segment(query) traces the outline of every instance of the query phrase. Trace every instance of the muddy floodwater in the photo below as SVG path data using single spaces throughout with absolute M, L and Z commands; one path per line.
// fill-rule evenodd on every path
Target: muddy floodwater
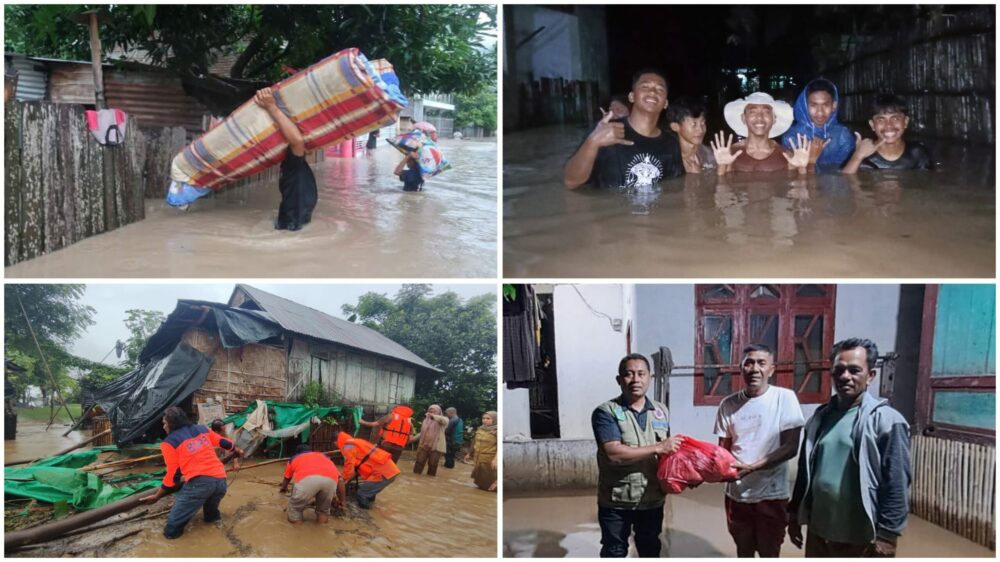
M 379 147 L 371 156 L 349 159 L 329 157 L 313 167 L 320 198 L 311 223 L 298 233 L 272 229 L 280 198 L 276 180 L 232 189 L 213 197 L 199 200 L 186 212 L 169 207 L 161 200 L 147 200 L 147 219 L 82 241 L 64 249 L 4 269 L 8 278 L 63 277 L 105 278 L 224 277 L 282 278 L 298 277 L 496 277 L 497 209 L 497 146 L 495 142 L 443 140 L 440 146 L 454 168 L 426 181 L 423 192 L 403 193 L 402 184 L 392 173 L 402 155 L 390 146 Z
M 993 146 L 930 146 L 933 159 L 941 164 L 937 171 L 863 171 L 853 177 L 835 173 L 803 176 L 784 172 L 729 175 L 724 181 L 713 174 L 694 174 L 662 182 L 659 187 L 631 194 L 586 187 L 572 193 L 562 186 L 562 167 L 586 133 L 580 128 L 548 127 L 505 135 L 503 176 L 504 275 L 514 277 L 994 277 L 995 267 L 995 159 Z
M 503 506 L 503 557 L 598 557 L 600 549 L 600 530 L 597 518 L 596 490 L 589 491 L 566 491 L 534 495 L 514 494 L 505 491 Z M 664 519 L 664 532 L 661 536 L 661 557 L 736 557 L 735 546 L 726 528 L 722 486 L 710 484 L 667 498 Z M 934 557 L 943 558 L 982 557 L 995 558 L 995 552 L 910 514 L 906 528 L 898 543 L 898 557 Z M 781 551 L 781 557 L 803 557 L 803 551 L 794 547 L 786 538 Z M 636 556 L 634 545 L 630 548 L 630 556 Z
M 4 462 L 9 463 L 18 461 L 33 460 L 53 455 L 55 453 L 91 437 L 90 431 L 73 431 L 63 438 L 63 435 L 70 427 L 54 423 L 47 431 L 45 424 L 28 424 L 23 422 L 18 424 L 17 431 L 17 438 L 13 440 L 5 440 L 5 447 Z
M 346 510 L 334 514 L 326 525 L 317 525 L 313 508 L 306 508 L 304 525 L 294 526 L 286 521 L 287 496 L 278 492 L 284 468 L 284 462 L 230 474 L 229 490 L 220 507 L 223 515 L 222 522 L 206 524 L 198 514 L 188 525 L 181 539 L 167 540 L 161 535 L 167 514 L 157 514 L 168 509 L 174 501 L 168 497 L 151 506 L 144 506 L 117 517 L 124 518 L 148 511 L 139 518 L 12 553 L 7 556 L 55 557 L 67 555 L 111 557 L 187 557 L 215 558 L 248 557 L 495 557 L 497 552 L 497 494 L 479 490 L 471 483 L 471 465 L 458 463 L 455 469 L 439 468 L 437 478 L 412 474 L 412 453 L 407 452 L 399 464 L 402 472 L 395 482 L 379 494 L 371 510 L 360 509 L 349 496 Z M 6 455 L 33 456 L 38 449 L 19 436 L 16 446 L 7 441 Z M 265 460 L 249 459 L 247 464 Z M 142 470 L 159 468 L 149 465 Z

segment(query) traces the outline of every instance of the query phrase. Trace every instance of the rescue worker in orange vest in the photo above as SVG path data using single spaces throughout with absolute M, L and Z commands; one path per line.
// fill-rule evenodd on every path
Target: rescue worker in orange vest
M 332 503 L 339 509 L 343 507 L 346 493 L 344 483 L 335 464 L 324 453 L 314 452 L 308 444 L 300 444 L 287 464 L 280 490 L 281 494 L 286 492 L 289 484 L 294 477 L 295 485 L 287 508 L 287 518 L 293 524 L 301 524 L 303 520 L 303 510 L 315 498 L 315 508 L 318 523 L 322 524 L 328 521 Z
M 378 436 L 379 440 L 378 447 L 387 451 L 392 455 L 393 462 L 398 462 L 403 450 L 408 443 L 412 433 L 412 419 L 413 411 L 408 405 L 397 405 L 393 410 L 374 422 L 360 420 L 361 425 L 368 427 L 375 427 L 379 428 Z
M 228 439 L 223 438 L 204 426 L 191 423 L 182 409 L 176 406 L 171 406 L 165 410 L 162 421 L 164 430 L 167 434 L 161 444 L 161 450 L 166 466 L 166 474 L 155 494 L 139 499 L 140 503 L 151 504 L 180 488 L 180 492 L 169 514 L 164 530 L 164 536 L 168 539 L 175 539 L 181 536 L 187 523 L 195 516 L 199 509 L 203 509 L 205 521 L 210 523 L 221 520 L 219 505 L 227 490 L 225 467 L 216 455 L 213 446 L 235 451 L 236 455 L 243 456 L 243 451 Z
M 345 481 L 349 481 L 356 476 L 359 478 L 357 494 L 357 501 L 360 507 L 368 510 L 374 502 L 376 495 L 393 482 L 400 473 L 399 469 L 393 461 L 390 454 L 386 451 L 361 438 L 351 437 L 347 432 L 336 432 L 335 438 L 344 458 L 344 470 L 343 474 Z

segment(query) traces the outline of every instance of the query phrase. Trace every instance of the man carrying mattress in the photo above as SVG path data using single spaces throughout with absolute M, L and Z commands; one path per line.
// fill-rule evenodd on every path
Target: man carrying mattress
M 270 88 L 264 88 L 256 93 L 254 100 L 256 104 L 265 109 L 278 126 L 288 145 L 288 152 L 280 166 L 279 187 L 281 195 L 277 218 L 274 223 L 275 229 L 282 230 L 297 231 L 310 222 L 317 203 L 317 188 L 314 174 L 305 159 L 305 142 L 302 134 L 297 127 L 278 107 Z

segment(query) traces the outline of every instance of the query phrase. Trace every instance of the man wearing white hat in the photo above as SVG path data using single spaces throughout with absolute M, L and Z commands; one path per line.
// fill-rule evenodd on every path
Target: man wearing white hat
M 576 189 L 587 183 L 595 183 L 602 187 L 625 189 L 639 189 L 651 187 L 665 177 L 676 177 L 684 174 L 679 143 L 673 135 L 660 129 L 658 123 L 661 114 L 668 106 L 666 78 L 660 71 L 646 68 L 634 74 L 632 88 L 628 96 L 632 109 L 627 117 L 617 120 L 609 110 L 564 167 L 564 184 L 569 189 Z
M 763 172 L 796 169 L 803 174 L 807 172 L 811 140 L 800 134 L 791 144 L 791 150 L 784 150 L 779 143 L 770 139 L 781 136 L 793 123 L 793 111 L 790 105 L 783 101 L 776 101 L 771 95 L 756 91 L 745 98 L 729 102 L 724 109 L 725 119 L 730 128 L 746 140 L 732 145 L 732 135 L 727 139 L 722 131 L 716 134 L 715 140 L 711 143 L 718 166 L 717 173 L 722 176 L 729 172 Z

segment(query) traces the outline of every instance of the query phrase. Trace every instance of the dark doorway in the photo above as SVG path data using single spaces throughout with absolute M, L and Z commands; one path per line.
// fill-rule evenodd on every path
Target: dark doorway
M 542 359 L 536 366 L 536 384 L 529 389 L 530 409 L 530 430 L 532 439 L 560 438 L 558 402 L 558 388 L 556 374 L 556 359 L 553 305 L 555 296 L 551 293 L 538 293 L 537 296 L 541 312 L 541 332 L 540 345 Z

